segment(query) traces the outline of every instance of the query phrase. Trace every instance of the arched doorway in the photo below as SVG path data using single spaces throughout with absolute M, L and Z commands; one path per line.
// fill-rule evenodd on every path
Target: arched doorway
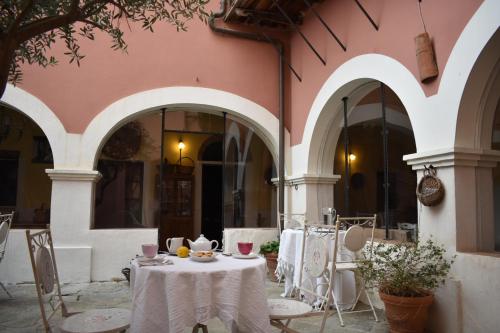
M 8 106 L 0 104 L 0 212 L 5 213 L 15 212 L 13 223 L 13 228 L 41 228 L 50 223 L 51 189 L 51 182 L 44 170 L 52 168 L 54 164 L 51 146 L 44 132 L 35 122 L 20 112 Z
M 275 203 L 274 187 L 266 179 L 269 170 L 274 168 L 272 155 L 263 141 L 249 124 L 233 116 L 224 117 L 222 112 L 199 110 L 195 108 L 179 108 L 165 112 L 163 127 L 161 110 L 138 117 L 119 128 L 106 140 L 98 157 L 97 168 L 104 177 L 96 185 L 94 228 L 130 228 L 159 227 L 159 246 L 164 249 L 166 237 L 182 237 L 195 240 L 201 232 L 208 238 L 221 240 L 223 227 L 236 226 L 232 217 L 237 209 L 240 215 L 239 227 L 274 226 L 276 222 Z M 222 145 L 225 135 L 229 142 L 236 140 L 235 150 Z M 232 190 L 222 194 L 223 184 L 237 184 Z
M 415 193 L 415 188 L 417 181 L 416 173 L 403 160 L 403 156 L 415 152 L 416 148 L 412 127 L 404 106 L 395 93 L 385 85 L 382 90 L 378 87 L 373 89 L 360 98 L 354 105 L 350 105 L 348 98 L 347 128 L 342 128 L 336 144 L 334 162 L 334 174 L 342 175 L 334 190 L 334 206 L 340 215 L 349 216 L 362 216 L 377 213 L 379 227 L 383 228 L 387 225 L 388 229 L 408 229 L 412 231 L 407 234 L 414 240 L 416 236 L 417 214 L 417 201 Z M 401 237 L 390 231 L 388 238 Z M 384 110 L 382 110 L 381 92 L 383 90 Z M 384 139 L 387 143 L 387 149 L 384 153 Z M 347 130 L 347 156 L 345 153 L 346 139 Z

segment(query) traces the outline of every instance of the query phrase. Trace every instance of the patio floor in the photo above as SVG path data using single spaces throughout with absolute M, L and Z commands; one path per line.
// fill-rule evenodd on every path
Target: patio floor
M 40 327 L 36 328 L 36 322 L 40 317 L 35 288 L 33 284 L 10 285 L 6 287 L 15 299 L 11 299 L 0 289 L 0 332 L 17 332 L 21 333 L 43 332 Z M 131 297 L 128 282 L 121 282 L 98 282 L 86 284 L 70 284 L 62 286 L 65 302 L 70 312 L 95 308 L 116 307 L 131 308 Z M 328 318 L 326 332 L 334 332 L 357 333 L 366 332 L 377 333 L 388 332 L 388 326 L 383 311 L 378 311 L 380 322 L 376 323 L 369 312 L 344 315 L 345 327 L 340 327 L 337 315 Z M 317 317 L 300 320 L 295 320 L 291 327 L 303 333 L 312 332 L 318 332 L 319 326 Z M 222 333 L 228 332 L 218 319 L 213 319 L 208 322 L 208 329 L 210 333 Z M 275 283 L 268 282 L 266 287 L 270 298 L 277 298 L 283 289 Z M 52 321 L 55 327 L 59 318 L 55 317 Z M 193 329 L 187 328 L 185 333 L 191 333 Z M 280 332 L 273 328 L 272 332 Z

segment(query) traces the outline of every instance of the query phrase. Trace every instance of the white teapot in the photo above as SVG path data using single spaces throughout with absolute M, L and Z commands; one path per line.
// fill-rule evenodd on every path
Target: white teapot
M 198 239 L 197 238 L 194 242 L 188 239 L 187 240 L 192 251 L 206 251 L 215 250 L 219 245 L 217 240 L 214 240 L 210 241 L 201 234 Z M 215 247 L 211 247 L 213 243 L 215 243 Z

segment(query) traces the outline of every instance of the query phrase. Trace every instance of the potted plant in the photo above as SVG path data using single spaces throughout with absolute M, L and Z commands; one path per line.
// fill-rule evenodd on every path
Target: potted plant
M 269 241 L 265 243 L 260 246 L 260 254 L 264 255 L 266 259 L 268 270 L 268 275 L 269 279 L 273 281 L 277 281 L 277 276 L 276 278 L 275 272 L 277 267 L 277 263 L 279 248 L 279 240 L 275 240 L 273 241 Z
M 359 272 L 367 287 L 373 287 L 378 288 L 379 294 L 385 306 L 386 316 L 389 323 L 391 332 L 403 332 L 414 333 L 423 332 L 427 319 L 429 306 L 433 303 L 433 292 L 439 285 L 444 284 L 454 258 L 448 259 L 444 256 L 446 251 L 444 247 L 437 244 L 430 239 L 423 243 L 402 243 L 392 244 L 380 243 L 365 249 L 365 257 L 370 259 L 359 262 Z

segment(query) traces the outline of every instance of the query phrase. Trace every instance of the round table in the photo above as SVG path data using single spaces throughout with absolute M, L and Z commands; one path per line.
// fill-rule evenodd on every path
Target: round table
M 212 262 L 196 262 L 188 258 L 181 258 L 174 256 L 167 256 L 173 263 L 172 265 L 150 266 L 139 267 L 137 262 L 133 260 L 131 272 L 131 285 L 133 292 L 132 307 L 131 332 L 163 332 L 182 333 L 186 327 L 194 327 L 197 323 L 204 324 L 213 317 L 218 317 L 230 332 L 259 332 L 266 333 L 270 331 L 269 313 L 265 288 L 266 270 L 266 264 L 264 258 L 244 259 L 237 259 L 219 254 Z

